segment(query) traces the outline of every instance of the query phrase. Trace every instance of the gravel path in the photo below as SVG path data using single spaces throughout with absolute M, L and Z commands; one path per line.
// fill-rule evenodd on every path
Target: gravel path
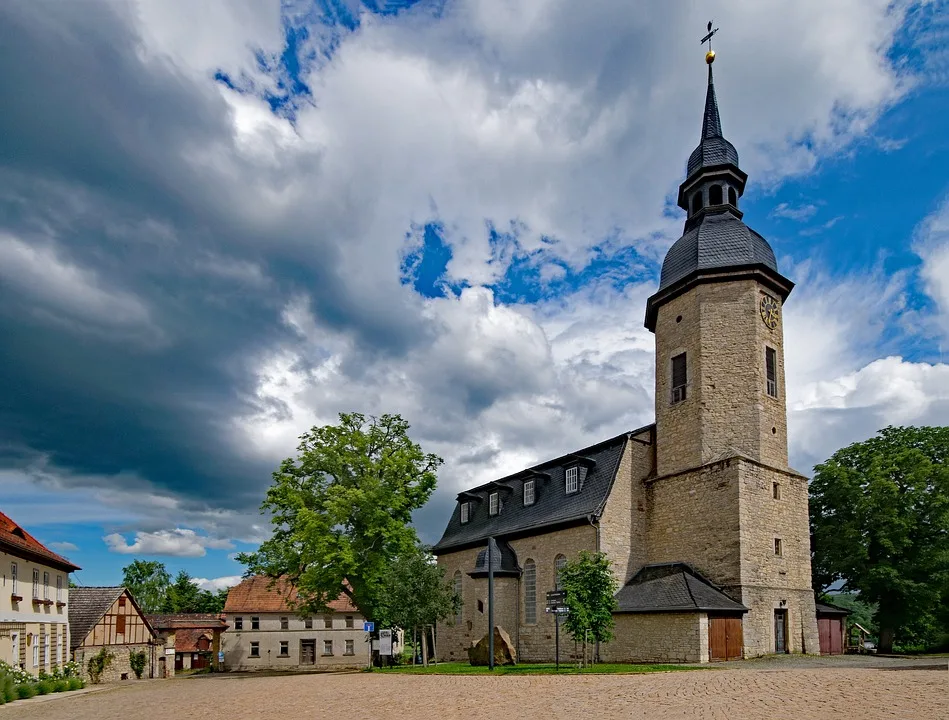
M 738 672 L 729 669 L 619 676 L 420 676 L 360 673 L 258 677 L 246 675 L 222 675 L 127 683 L 103 692 L 33 704 L 33 700 L 0 707 L 0 718 L 35 720 L 63 717 L 72 720 L 126 720 L 161 716 L 227 720 L 249 720 L 253 718 L 320 718 L 347 720 L 375 720 L 382 717 L 448 720 L 507 719 L 582 720 L 593 718 L 636 720 L 700 718 L 704 720 L 821 720 L 827 718 L 926 720 L 949 719 L 949 671 L 908 666 L 901 670 L 835 667 L 800 669 L 775 667 L 759 669 L 749 662 Z

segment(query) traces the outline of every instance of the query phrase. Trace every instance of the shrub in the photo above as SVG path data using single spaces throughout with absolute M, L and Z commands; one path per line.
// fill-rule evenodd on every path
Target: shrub
M 54 681 L 53 682 L 53 692 L 57 693 L 69 690 L 69 681 L 65 679 L 59 679 Z
M 37 689 L 35 685 L 31 683 L 24 683 L 16 686 L 17 695 L 19 699 L 26 699 L 34 697 L 37 693 Z
M 80 678 L 74 676 L 69 678 L 68 679 L 68 690 L 75 690 L 82 689 L 85 684 Z
M 0 694 L 4 702 L 12 702 L 18 698 L 12 677 L 3 675 L 5 676 L 0 676 Z
M 101 677 L 105 670 L 110 666 L 112 661 L 115 657 L 113 653 L 106 648 L 102 648 L 98 653 L 90 658 L 88 662 L 87 667 L 91 682 L 98 685 L 101 681 Z
M 39 695 L 44 695 L 51 694 L 54 690 L 54 681 L 48 679 L 44 679 L 35 684 L 36 690 Z
M 137 679 L 141 679 L 144 670 L 147 662 L 147 654 L 143 651 L 132 651 L 129 655 L 129 660 L 130 666 L 134 673 Z

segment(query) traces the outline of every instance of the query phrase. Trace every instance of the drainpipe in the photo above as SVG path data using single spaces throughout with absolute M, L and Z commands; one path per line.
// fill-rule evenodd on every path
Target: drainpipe
M 595 515 L 591 514 L 587 519 L 594 528 L 595 532 L 595 551 L 599 554 L 601 545 L 600 528 Z M 600 662 L 599 641 L 594 642 L 594 662 Z

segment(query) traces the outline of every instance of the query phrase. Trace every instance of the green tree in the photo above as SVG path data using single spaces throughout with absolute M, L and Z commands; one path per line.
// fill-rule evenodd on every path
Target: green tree
M 423 664 L 428 665 L 428 641 L 427 628 L 434 626 L 437 622 L 453 615 L 459 610 L 461 600 L 444 578 L 444 569 L 437 564 L 428 547 L 418 546 L 396 558 L 390 565 L 384 579 L 381 599 L 374 616 L 381 627 L 398 629 L 415 634 L 416 629 L 422 630 Z
M 167 594 L 170 583 L 170 577 L 163 563 L 155 561 L 134 560 L 131 564 L 123 568 L 123 585 L 129 589 L 142 611 L 146 613 L 159 613 L 165 610 Z
M 935 641 L 936 615 L 949 597 L 949 427 L 887 427 L 874 437 L 839 450 L 828 461 L 817 466 L 810 488 L 810 511 L 814 586 L 821 590 L 842 579 L 847 590 L 857 591 L 865 602 L 876 605 L 875 620 L 879 630 L 879 649 L 890 653 L 896 640 L 907 646 Z
M 825 594 L 821 600 L 851 611 L 851 613 L 847 618 L 848 627 L 857 622 L 876 637 L 877 629 L 874 617 L 877 609 L 875 605 L 864 602 L 858 593 L 844 592 L 842 593 Z
M 181 569 L 176 576 L 173 582 L 168 588 L 166 596 L 165 611 L 173 613 L 190 613 L 203 612 L 204 595 L 207 591 L 201 590 L 194 582 L 190 574 Z
M 585 663 L 588 642 L 608 642 L 613 636 L 614 621 L 612 613 L 616 606 L 615 596 L 618 584 L 611 570 L 611 563 L 605 553 L 580 551 L 579 556 L 565 564 L 559 575 L 561 589 L 565 594 L 564 601 L 569 610 L 563 621 L 563 626 L 575 640 L 582 643 Z
M 272 513 L 273 534 L 256 552 L 239 555 L 250 573 L 275 577 L 286 576 L 299 589 L 299 612 L 322 612 L 338 595 L 348 581 L 354 603 L 368 617 L 373 618 L 379 606 L 389 566 L 396 557 L 410 552 L 417 544 L 417 535 L 410 523 L 413 511 L 423 506 L 436 486 L 436 470 L 443 461 L 435 455 L 427 454 L 408 437 L 409 424 L 399 416 L 387 414 L 377 418 L 354 413 L 339 415 L 339 424 L 315 427 L 301 437 L 297 458 L 287 458 L 273 475 L 273 483 L 262 506 L 262 513 Z

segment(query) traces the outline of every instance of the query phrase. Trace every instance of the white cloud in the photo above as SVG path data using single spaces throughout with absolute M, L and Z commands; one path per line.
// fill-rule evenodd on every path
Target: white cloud
M 936 210 L 919 224 L 916 230 L 914 241 L 914 249 L 920 256 L 923 262 L 920 272 L 926 291 L 938 308 L 937 322 L 944 337 L 949 339 L 949 195 Z
M 47 546 L 52 549 L 61 552 L 74 552 L 79 550 L 79 547 L 73 543 L 65 541 L 60 542 L 53 542 L 47 543 Z
M 213 592 L 232 587 L 240 583 L 243 578 L 240 576 L 225 576 L 214 578 L 193 578 L 192 582 L 203 590 L 207 590 Z
M 234 547 L 230 541 L 201 536 L 191 529 L 176 528 L 171 530 L 162 530 L 155 532 L 136 532 L 134 542 L 129 543 L 123 535 L 118 533 L 109 534 L 103 538 L 110 551 L 121 554 L 148 555 L 183 557 L 201 557 L 205 555 L 208 548 L 217 549 L 230 549 Z
M 818 209 L 816 205 L 812 204 L 805 204 L 798 206 L 793 206 L 785 202 L 777 205 L 770 214 L 773 217 L 790 219 L 796 221 L 804 221 L 809 219 L 815 215 Z

